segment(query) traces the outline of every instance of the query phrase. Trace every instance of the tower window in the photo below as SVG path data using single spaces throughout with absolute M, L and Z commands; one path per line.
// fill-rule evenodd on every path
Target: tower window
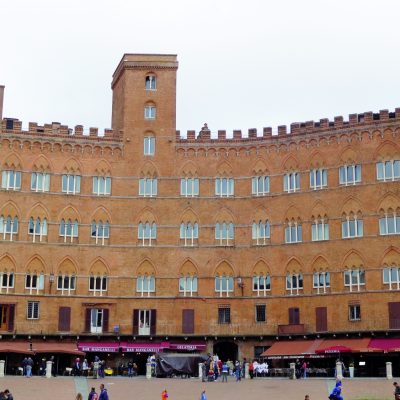
M 157 81 L 155 76 L 153 75 L 147 75 L 145 79 L 145 86 L 146 90 L 156 90 L 156 83 Z

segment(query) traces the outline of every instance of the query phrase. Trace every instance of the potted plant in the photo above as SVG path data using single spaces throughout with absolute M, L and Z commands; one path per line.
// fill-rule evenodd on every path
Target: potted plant
M 350 378 L 354 378 L 354 361 L 350 361 L 349 366 L 349 376 Z

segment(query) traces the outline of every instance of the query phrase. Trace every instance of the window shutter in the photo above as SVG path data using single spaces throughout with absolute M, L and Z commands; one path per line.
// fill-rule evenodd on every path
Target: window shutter
M 14 330 L 15 311 L 15 304 L 11 304 L 9 305 L 8 306 L 8 324 L 7 328 L 8 332 L 13 332 Z
M 138 309 L 134 309 L 133 312 L 133 318 L 132 333 L 133 335 L 137 335 L 138 334 L 139 316 L 139 311 Z
M 85 332 L 90 332 L 91 313 L 91 309 L 90 308 L 86 308 L 85 317 Z
M 102 329 L 103 333 L 109 331 L 109 309 L 103 309 L 103 320 Z
M 154 309 L 151 310 L 150 321 L 150 333 L 151 335 L 155 335 L 156 333 L 156 310 Z
M 194 309 L 185 309 L 183 310 L 182 311 L 182 333 L 185 334 L 193 334 L 194 332 Z
M 58 330 L 61 331 L 70 331 L 71 311 L 71 307 L 60 307 L 59 310 L 59 319 Z
M 299 308 L 289 308 L 289 324 L 292 325 L 296 325 L 300 323 L 300 319 Z
M 316 331 L 319 332 L 325 332 L 328 330 L 327 327 L 327 308 L 325 307 L 317 307 L 316 310 Z
M 389 309 L 389 328 L 392 329 L 400 329 L 400 302 L 390 302 L 388 303 Z

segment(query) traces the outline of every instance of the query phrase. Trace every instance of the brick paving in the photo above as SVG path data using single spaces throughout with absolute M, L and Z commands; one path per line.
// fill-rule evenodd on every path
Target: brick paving
M 0 386 L 2 390 L 9 388 L 13 394 L 15 400 L 75 400 L 77 389 L 84 393 L 84 400 L 87 400 L 87 393 L 91 386 L 99 387 L 100 383 L 104 383 L 109 392 L 110 400 L 148 400 L 152 399 L 159 400 L 161 392 L 165 387 L 169 393 L 169 400 L 198 400 L 202 389 L 206 390 L 208 400 L 226 399 L 233 400 L 304 400 L 305 394 L 309 394 L 311 400 L 327 400 L 329 389 L 334 385 L 334 380 L 313 378 L 304 380 L 292 381 L 287 379 L 271 378 L 248 380 L 236 383 L 233 378 L 227 384 L 218 382 L 203 383 L 197 379 L 153 379 L 149 381 L 143 377 L 135 378 L 111 377 L 101 380 L 68 377 L 46 378 L 35 377 L 29 378 L 9 376 L 0 379 Z M 356 400 L 363 399 L 386 400 L 393 400 L 393 390 L 392 381 L 384 379 L 365 379 L 347 379 L 343 381 L 343 395 L 345 400 Z

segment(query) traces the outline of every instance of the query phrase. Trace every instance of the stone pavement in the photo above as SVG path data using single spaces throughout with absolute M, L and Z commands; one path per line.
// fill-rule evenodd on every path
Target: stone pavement
M 8 388 L 13 394 L 15 400 L 75 400 L 77 390 L 81 392 L 86 400 L 88 391 L 94 385 L 98 391 L 100 383 L 104 383 L 109 393 L 110 400 L 148 400 L 152 399 L 159 400 L 162 391 L 165 387 L 169 394 L 169 400 L 199 400 L 201 392 L 205 388 L 208 400 L 226 399 L 235 400 L 304 400 L 305 394 L 310 394 L 310 400 L 327 400 L 329 391 L 334 386 L 334 380 L 314 378 L 294 381 L 286 379 L 274 378 L 260 378 L 236 383 L 233 378 L 227 384 L 219 382 L 202 383 L 197 379 L 181 379 L 177 378 L 153 379 L 149 381 L 142 377 L 135 378 L 111 377 L 96 380 L 92 379 L 67 377 L 48 378 L 34 377 L 30 378 L 9 376 L 0 379 L 0 390 Z M 343 382 L 343 395 L 345 400 L 359 400 L 363 399 L 384 400 L 393 400 L 393 390 L 392 381 L 384 379 L 362 378 L 350 380 L 346 378 Z

